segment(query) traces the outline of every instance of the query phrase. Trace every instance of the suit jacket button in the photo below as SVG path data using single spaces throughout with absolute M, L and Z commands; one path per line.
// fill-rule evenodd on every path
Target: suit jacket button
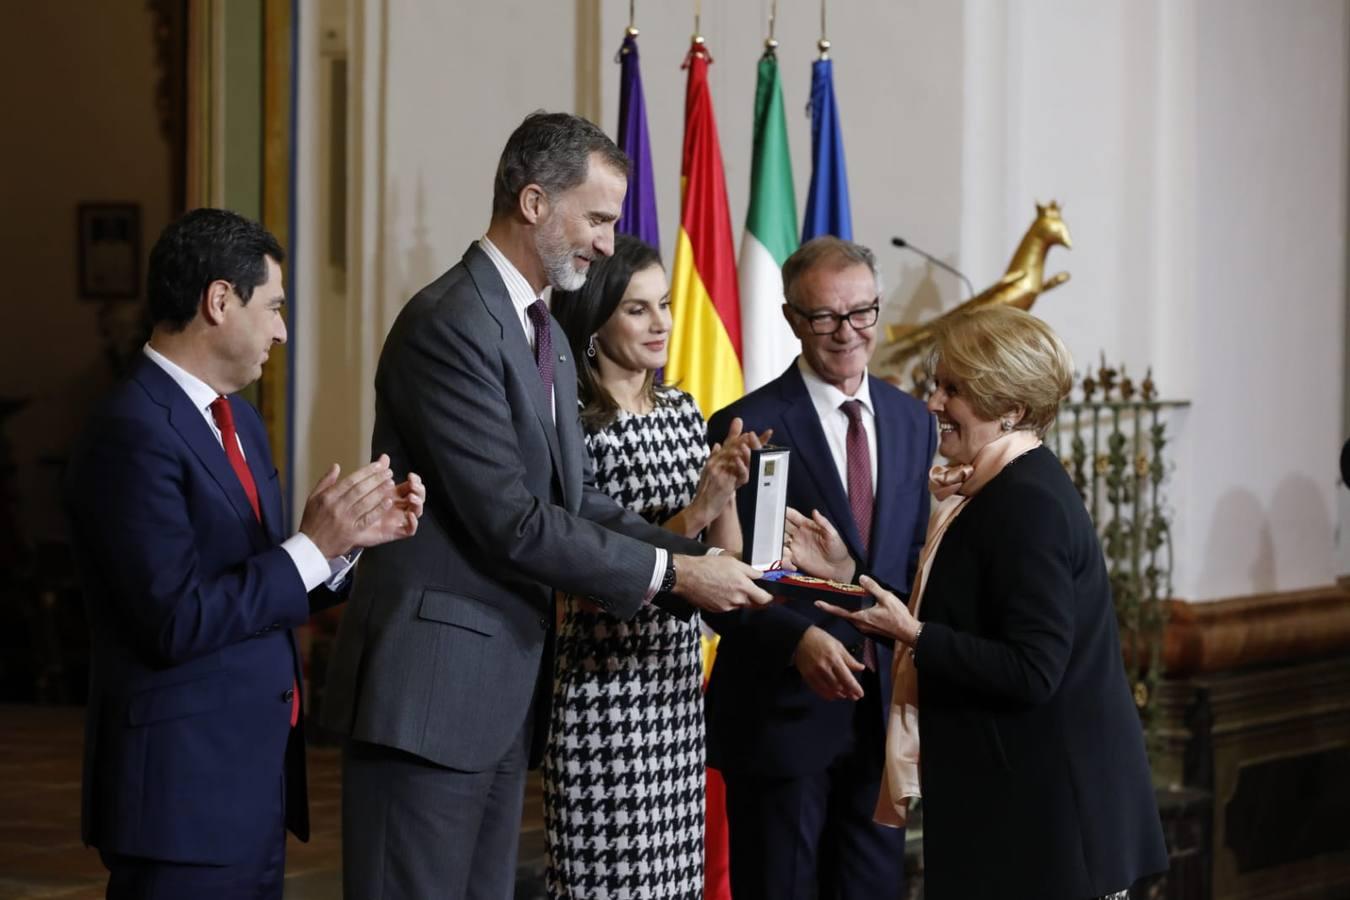
M 863 651 L 863 646 L 859 643 L 855 643 L 847 648 L 850 653 L 851 654 L 856 657 L 861 655 Z
M 540 616 L 539 620 L 539 624 L 542 630 L 547 630 L 549 626 L 548 618 Z
M 292 688 L 285 691 L 281 698 L 283 702 L 290 703 L 294 700 L 295 690 Z

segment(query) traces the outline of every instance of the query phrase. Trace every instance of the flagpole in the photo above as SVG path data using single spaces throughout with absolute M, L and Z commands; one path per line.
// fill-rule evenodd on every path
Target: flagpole
M 772 0 L 769 16 L 768 36 L 765 41 L 765 50 L 766 54 L 775 54 L 778 43 L 775 38 L 775 29 L 778 4 L 777 0 Z
M 818 42 L 819 59 L 824 60 L 829 59 L 829 50 L 831 46 L 830 42 L 827 38 L 826 17 L 826 0 L 821 0 L 821 21 L 820 38 Z

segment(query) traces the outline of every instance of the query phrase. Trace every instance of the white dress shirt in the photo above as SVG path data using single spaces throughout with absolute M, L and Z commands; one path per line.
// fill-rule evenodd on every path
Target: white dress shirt
M 525 277 L 485 235 L 480 239 L 479 244 L 502 278 L 532 351 L 536 348 L 535 330 L 526 310 L 535 302 L 540 299 L 550 306 L 552 286 L 546 286 L 537 296 Z M 643 601 L 650 602 L 657 592 L 665 573 L 668 556 L 664 548 L 656 547 L 656 560 L 653 575 Z M 556 404 L 551 392 L 550 407 L 556 425 Z
M 308 535 L 298 532 L 282 542 L 281 547 L 293 561 L 307 592 L 325 583 L 331 588 L 340 587 L 356 558 L 349 561 L 341 557 L 331 561 L 327 560 Z M 170 360 L 147 343 L 143 349 L 144 355 L 165 371 L 184 392 L 201 414 L 217 441 L 223 446 L 223 438 L 209 407 L 220 395 L 206 383 Z M 242 442 L 236 430 L 236 441 L 243 456 L 247 458 Z
M 798 367 L 822 427 L 841 485 L 847 486 L 847 435 L 849 420 L 847 414 L 839 407 L 848 400 L 855 399 L 861 401 L 863 410 L 861 421 L 867 436 L 872 481 L 874 496 L 876 491 L 878 463 L 875 412 L 871 399 L 868 377 L 864 374 L 858 389 L 851 398 L 837 387 L 822 380 L 801 355 L 797 360 Z
M 536 301 L 541 300 L 551 309 L 552 286 L 547 284 L 537 296 L 525 277 L 485 235 L 479 242 L 481 248 L 497 270 L 504 282 L 516 313 L 523 327 L 527 341 L 533 352 L 536 348 L 535 326 L 529 317 L 528 310 Z M 556 412 L 553 392 L 550 386 L 550 409 L 556 425 Z

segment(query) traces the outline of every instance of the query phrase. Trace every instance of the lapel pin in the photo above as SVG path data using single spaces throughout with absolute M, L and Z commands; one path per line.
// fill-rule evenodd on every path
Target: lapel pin
M 566 360 L 566 356 L 561 354 L 559 356 L 559 361 L 561 362 L 565 362 Z

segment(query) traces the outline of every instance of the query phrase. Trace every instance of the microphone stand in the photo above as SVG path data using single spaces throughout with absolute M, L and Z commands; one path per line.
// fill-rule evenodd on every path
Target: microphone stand
M 914 245 L 902 237 L 896 236 L 891 239 L 891 243 L 898 248 L 906 249 L 920 256 L 932 264 L 958 277 L 965 285 L 969 293 L 968 299 L 975 295 L 973 286 L 968 278 L 961 272 L 941 259 Z

